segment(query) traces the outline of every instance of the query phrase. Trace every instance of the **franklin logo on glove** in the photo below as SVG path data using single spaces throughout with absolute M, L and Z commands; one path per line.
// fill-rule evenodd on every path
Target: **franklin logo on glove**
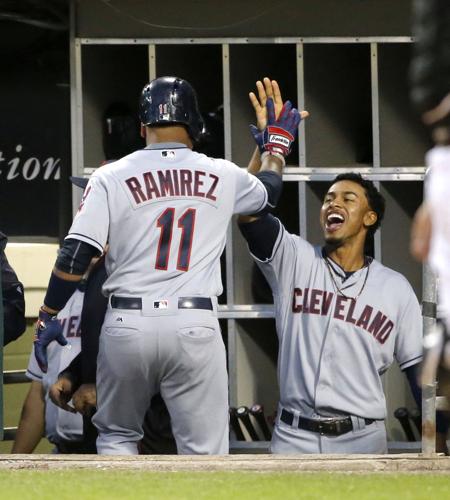
M 277 127 L 269 127 L 269 142 L 274 144 L 278 144 L 282 146 L 286 149 L 289 148 L 291 143 L 295 139 L 289 134 L 283 130 L 277 129 Z M 280 135 L 284 133 L 287 136 Z M 282 153 L 282 151 L 279 152 Z
M 260 131 L 256 126 L 252 125 L 250 127 L 251 132 L 258 147 L 261 154 L 281 155 L 283 160 L 290 152 L 293 143 L 295 139 L 295 135 L 301 120 L 301 116 L 298 110 L 292 107 L 291 101 L 286 101 L 281 110 L 278 119 L 275 117 L 274 101 L 269 97 L 266 104 L 267 110 L 267 127 Z

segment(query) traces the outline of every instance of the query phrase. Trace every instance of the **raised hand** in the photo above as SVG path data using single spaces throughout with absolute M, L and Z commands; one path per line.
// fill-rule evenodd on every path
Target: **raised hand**
M 277 119 L 283 106 L 283 102 L 280 89 L 277 80 L 270 80 L 267 76 L 261 81 L 257 81 L 256 83 L 258 98 L 254 92 L 249 93 L 250 100 L 255 111 L 256 119 L 256 127 L 261 131 L 265 129 L 267 125 L 267 111 L 266 107 L 267 99 L 269 98 L 273 99 L 275 115 Z
M 260 132 L 256 126 L 250 126 L 252 134 L 261 153 L 267 152 L 273 154 L 279 154 L 284 157 L 288 155 L 292 145 L 295 140 L 297 130 L 301 120 L 301 116 L 297 109 L 293 108 L 290 101 L 286 101 L 281 110 L 278 118 L 276 118 L 274 104 L 272 98 L 268 98 L 266 103 L 267 115 L 267 125 L 265 129 Z

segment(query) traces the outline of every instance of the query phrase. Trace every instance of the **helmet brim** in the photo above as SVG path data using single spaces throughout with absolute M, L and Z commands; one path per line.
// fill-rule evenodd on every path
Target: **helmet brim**
M 69 177 L 69 178 L 72 183 L 73 184 L 78 187 L 85 189 L 89 181 L 89 179 L 84 177 L 72 176 Z

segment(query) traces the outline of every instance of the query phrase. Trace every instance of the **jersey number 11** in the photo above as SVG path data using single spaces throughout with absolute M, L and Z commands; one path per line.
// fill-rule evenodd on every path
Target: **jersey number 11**
M 175 208 L 167 208 L 160 216 L 157 220 L 157 227 L 160 228 L 160 235 L 156 259 L 155 268 L 159 270 L 167 270 L 168 266 L 175 215 Z M 177 265 L 177 270 L 184 271 L 188 271 L 190 259 L 195 222 L 196 210 L 189 208 L 179 217 L 177 227 L 181 229 L 182 233 L 178 252 Z

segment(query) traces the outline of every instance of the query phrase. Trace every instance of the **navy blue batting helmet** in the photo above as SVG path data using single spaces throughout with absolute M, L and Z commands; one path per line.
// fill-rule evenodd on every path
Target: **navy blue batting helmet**
M 204 125 L 202 117 L 199 110 L 196 93 L 192 86 L 185 80 L 177 77 L 165 76 L 153 80 L 145 86 L 141 94 L 139 116 L 142 124 L 150 126 L 154 125 L 175 124 L 181 124 L 186 126 L 190 136 L 194 141 L 198 141 L 201 135 Z

